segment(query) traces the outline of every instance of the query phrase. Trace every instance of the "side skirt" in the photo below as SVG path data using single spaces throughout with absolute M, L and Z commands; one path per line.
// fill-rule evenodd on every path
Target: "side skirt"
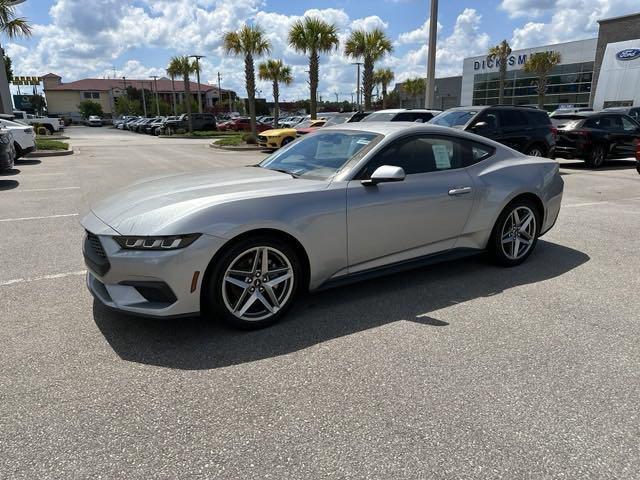
M 458 248 L 405 261 L 394 263 L 383 267 L 379 267 L 327 280 L 313 291 L 320 291 L 383 276 L 423 267 L 443 262 L 455 260 L 483 253 L 485 250 L 480 249 L 462 248 Z

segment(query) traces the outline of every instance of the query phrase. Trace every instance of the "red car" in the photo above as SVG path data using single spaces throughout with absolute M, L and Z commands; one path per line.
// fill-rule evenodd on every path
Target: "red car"
M 232 131 L 241 132 L 239 131 L 250 132 L 251 130 L 250 119 L 243 117 L 239 117 L 231 120 L 224 125 L 224 129 Z M 257 131 L 261 132 L 270 128 L 270 126 L 262 124 L 257 121 Z

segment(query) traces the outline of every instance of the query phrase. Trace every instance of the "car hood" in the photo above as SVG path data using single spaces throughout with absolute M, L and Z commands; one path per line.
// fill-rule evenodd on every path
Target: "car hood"
M 257 167 L 240 167 L 238 168 L 220 169 L 154 178 L 136 183 L 117 192 L 93 206 L 91 210 L 94 215 L 122 235 L 171 235 L 190 232 L 182 231 L 190 219 L 218 205 L 255 198 L 325 189 L 329 183 L 324 181 L 294 178 L 288 174 Z
M 261 132 L 261 135 L 266 136 L 275 136 L 290 135 L 294 135 L 296 134 L 296 130 L 292 128 L 282 128 L 280 129 L 272 129 Z

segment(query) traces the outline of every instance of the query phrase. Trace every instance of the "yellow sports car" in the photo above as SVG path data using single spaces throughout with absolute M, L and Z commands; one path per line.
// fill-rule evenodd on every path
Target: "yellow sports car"
M 296 139 L 298 129 L 305 128 L 318 127 L 324 125 L 325 120 L 323 119 L 322 119 L 304 121 L 292 128 L 284 128 L 267 130 L 262 132 L 258 135 L 258 145 L 261 147 L 271 149 L 278 149 L 286 145 Z

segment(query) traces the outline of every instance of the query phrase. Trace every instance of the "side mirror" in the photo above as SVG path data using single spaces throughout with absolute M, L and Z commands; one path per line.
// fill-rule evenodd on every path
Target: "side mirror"
M 397 182 L 404 181 L 406 176 L 404 171 L 401 167 L 384 165 L 377 168 L 373 173 L 369 179 L 362 180 L 362 185 L 369 186 L 376 185 L 380 183 Z
M 488 123 L 483 121 L 479 121 L 481 122 L 477 122 L 474 126 L 473 124 L 472 130 L 480 130 L 488 128 Z

